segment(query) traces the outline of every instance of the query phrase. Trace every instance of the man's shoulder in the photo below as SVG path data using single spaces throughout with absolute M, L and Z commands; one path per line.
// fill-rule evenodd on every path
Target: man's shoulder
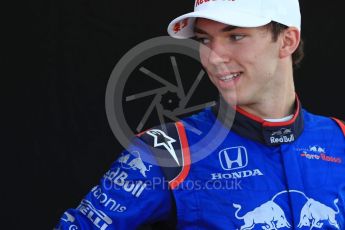
M 331 117 L 332 120 L 334 120 L 341 130 L 345 137 L 345 121 L 334 117 Z
M 144 131 L 138 134 L 136 136 L 148 142 L 152 142 L 152 138 L 157 134 L 163 135 L 167 135 L 171 137 L 179 137 L 179 133 L 183 130 L 186 130 L 187 132 L 195 130 L 196 128 L 205 127 L 213 124 L 216 118 L 212 111 L 212 107 L 208 107 L 196 113 L 192 113 L 184 116 L 180 118 L 174 117 L 175 122 L 162 123 L 158 125 Z
M 181 180 L 180 175 L 184 172 L 185 177 L 188 173 L 190 164 L 190 156 L 188 140 L 185 129 L 185 125 L 181 120 L 176 122 L 166 123 L 152 128 L 137 135 L 138 138 L 145 144 L 147 149 L 152 153 L 161 169 L 162 169 L 164 175 L 167 180 L 172 188 L 176 187 L 174 181 L 178 181 Z
M 305 128 L 310 129 L 319 129 L 317 130 L 324 129 L 334 130 L 338 131 L 341 130 L 344 136 L 345 134 L 345 120 L 334 117 L 331 116 L 331 117 L 323 115 L 320 115 L 308 112 L 309 111 L 304 110 L 303 112 Z
M 174 189 L 177 185 L 183 181 L 188 174 L 191 162 L 190 149 L 190 142 L 195 133 L 201 132 L 215 121 L 210 108 L 207 108 L 198 113 L 195 113 L 180 119 L 175 122 L 171 122 L 158 125 L 138 134 L 137 137 L 145 147 L 154 157 L 161 168 L 172 189 Z
M 331 116 L 328 116 L 320 114 L 313 113 L 308 111 L 304 109 L 303 110 L 303 118 L 305 122 L 305 123 L 310 124 L 314 126 L 316 125 L 319 126 L 325 126 L 334 125 L 334 119 L 337 119 Z

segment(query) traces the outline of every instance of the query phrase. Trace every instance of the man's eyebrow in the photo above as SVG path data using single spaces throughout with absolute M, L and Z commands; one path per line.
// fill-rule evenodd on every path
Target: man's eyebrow
M 222 29 L 221 28 L 221 32 L 228 32 L 238 28 L 240 27 L 230 25 L 228 26 L 227 26 Z M 208 34 L 208 33 L 201 29 L 196 26 L 194 26 L 194 33 L 204 34 Z
M 240 27 L 230 25 L 228 26 L 227 26 L 220 31 L 224 32 L 228 32 L 236 29 Z

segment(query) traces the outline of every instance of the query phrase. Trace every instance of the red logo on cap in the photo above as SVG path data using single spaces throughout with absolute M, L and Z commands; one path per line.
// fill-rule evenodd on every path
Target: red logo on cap
M 196 0 L 195 5 L 196 7 L 206 2 L 209 2 L 211 0 Z
M 211 1 L 211 0 L 200 0 L 196 0 L 195 4 L 195 8 L 196 7 L 204 3 Z M 224 1 L 236 1 L 234 0 L 221 0 Z M 212 0 L 213 1 L 218 1 L 216 0 Z
M 177 33 L 182 29 L 185 28 L 188 24 L 188 18 L 185 19 L 180 22 L 178 22 L 174 25 L 173 30 L 176 34 Z

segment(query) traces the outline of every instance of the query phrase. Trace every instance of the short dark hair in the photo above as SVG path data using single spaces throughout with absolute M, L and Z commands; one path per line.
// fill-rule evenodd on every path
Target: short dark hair
M 293 54 L 292 55 L 292 59 L 294 67 L 298 68 L 301 62 L 304 57 L 304 43 L 302 37 L 297 48 Z M 279 23 L 275 22 L 272 21 L 272 22 L 268 24 L 268 28 L 271 30 L 272 34 L 272 39 L 273 41 L 277 41 L 278 37 L 284 30 L 288 28 L 288 27 Z

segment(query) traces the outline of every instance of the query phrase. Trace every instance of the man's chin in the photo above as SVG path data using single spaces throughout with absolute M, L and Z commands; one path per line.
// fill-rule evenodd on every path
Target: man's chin
M 238 103 L 238 98 L 236 94 L 237 93 L 221 93 L 222 98 L 223 98 L 226 103 L 232 106 L 236 106 Z

